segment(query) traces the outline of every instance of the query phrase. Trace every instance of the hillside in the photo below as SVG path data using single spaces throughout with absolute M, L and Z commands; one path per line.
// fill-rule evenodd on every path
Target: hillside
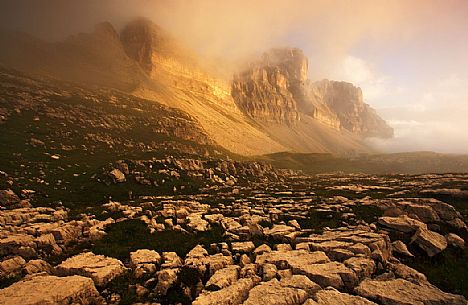
M 350 155 L 372 151 L 363 141 L 364 136 L 391 136 L 387 125 L 362 101 L 362 97 L 356 101 L 345 96 L 333 102 L 351 105 L 343 107 L 350 110 L 343 111 L 330 103 L 330 92 L 322 93 L 323 99 L 318 102 L 315 94 L 314 111 L 305 111 L 304 103 L 312 103 L 305 86 L 308 63 L 301 51 L 297 51 L 302 57 L 291 60 L 284 56 L 288 49 L 279 50 L 274 60 L 267 56 L 268 70 L 261 64 L 254 73 L 266 73 L 263 80 L 252 76 L 253 70 L 242 71 L 243 78 L 220 77 L 211 63 L 186 48 L 160 27 L 145 19 L 137 19 L 124 27 L 119 34 L 110 23 L 99 24 L 93 33 L 75 35 L 62 42 L 51 43 L 42 41 L 23 33 L 2 31 L 0 35 L 0 43 L 9 47 L 0 50 L 0 63 L 31 75 L 40 75 L 73 82 L 86 86 L 102 86 L 115 89 L 181 110 L 191 116 L 213 142 L 235 153 L 245 155 L 256 155 L 284 151 L 307 152 L 326 152 L 344 155 Z M 265 120 L 265 116 L 252 114 L 254 108 L 257 113 L 263 112 L 267 116 L 273 115 L 274 120 Z M 244 91 L 256 83 L 255 94 Z M 368 130 L 380 129 L 388 131 L 369 134 Z M 261 100 L 254 107 L 245 105 Z M 263 97 L 258 100 L 255 95 Z M 245 95 L 247 99 L 239 98 Z

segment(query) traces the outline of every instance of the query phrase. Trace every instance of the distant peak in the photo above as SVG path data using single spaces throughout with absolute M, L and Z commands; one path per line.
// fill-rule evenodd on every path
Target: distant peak
M 109 22 L 105 21 L 107 22 L 102 22 L 95 25 L 95 34 L 102 36 L 106 36 L 116 38 L 120 37 L 119 36 L 113 25 Z

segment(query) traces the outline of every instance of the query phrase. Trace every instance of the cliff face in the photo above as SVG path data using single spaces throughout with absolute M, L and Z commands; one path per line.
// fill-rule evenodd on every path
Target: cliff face
M 322 105 L 326 110 L 327 115 L 333 115 L 338 119 L 340 127 L 364 137 L 377 137 L 388 138 L 393 136 L 393 130 L 383 119 L 379 117 L 376 111 L 364 102 L 362 91 L 359 87 L 356 87 L 350 83 L 325 80 L 309 84 L 308 92 L 309 102 L 312 105 Z M 317 116 L 316 110 L 311 116 Z
M 237 153 L 249 155 L 266 153 L 270 151 L 287 150 L 286 147 L 271 139 L 267 133 L 252 125 L 247 119 L 243 112 L 238 108 L 230 94 L 230 85 L 229 81 L 216 77 L 206 62 L 181 45 L 167 32 L 148 20 L 138 19 L 125 26 L 121 32 L 120 37 L 124 49 L 128 56 L 139 64 L 147 76 L 147 81 L 139 86 L 133 93 L 138 96 L 154 100 L 184 111 L 194 118 L 215 142 L 227 149 Z
M 24 34 L 0 32 L 0 44 L 10 46 L 0 50 L 0 63 L 27 73 L 51 76 L 57 79 L 118 89 L 183 111 L 191 117 L 197 128 L 204 130 L 210 139 L 224 148 L 241 155 L 257 155 L 290 150 L 301 152 L 327 152 L 345 154 L 371 151 L 363 142 L 361 135 L 372 135 L 373 130 L 378 130 L 386 124 L 367 106 L 362 101 L 362 95 L 353 96 L 354 86 L 347 91 L 333 85 L 312 84 L 307 78 L 308 61 L 301 50 L 293 48 L 272 49 L 233 78 L 219 73 L 213 63 L 197 56 L 159 27 L 148 20 L 138 19 L 126 25 L 119 34 L 110 23 L 101 23 L 93 33 L 75 35 L 62 42 L 48 43 Z
M 234 76 L 231 93 L 237 104 L 246 114 L 255 119 L 267 122 L 286 123 L 293 124 L 300 119 L 295 95 L 300 92 L 307 77 L 308 63 L 301 50 L 297 49 L 274 49 L 264 55 L 257 63 L 252 63 L 250 67 L 244 71 Z
M 321 123 L 336 130 L 346 130 L 359 136 L 368 137 L 372 136 L 381 137 L 389 137 L 393 136 L 393 130 L 379 117 L 374 109 L 364 103 L 361 89 L 356 87 L 349 83 L 324 80 L 317 82 L 310 82 L 307 78 L 308 62 L 302 51 L 298 49 L 285 48 L 281 49 L 274 49 L 264 54 L 262 58 L 234 77 L 231 93 L 239 108 L 249 116 L 258 121 L 270 123 L 283 123 L 294 124 L 306 115 Z

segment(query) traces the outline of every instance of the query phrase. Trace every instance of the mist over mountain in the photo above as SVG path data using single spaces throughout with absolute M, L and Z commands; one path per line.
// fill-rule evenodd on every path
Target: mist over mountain
M 1 44 L 9 46 L 0 53 L 0 59 L 5 65 L 30 74 L 50 76 L 59 79 L 92 85 L 111 87 L 173 107 L 178 108 L 193 116 L 214 141 L 225 148 L 239 154 L 256 155 L 287 150 L 301 152 L 327 152 L 345 155 L 368 152 L 373 150 L 365 144 L 364 138 L 369 136 L 392 137 L 392 131 L 370 106 L 364 103 L 361 89 L 349 84 L 336 82 L 314 83 L 308 79 L 309 62 L 301 50 L 289 48 L 273 49 L 264 53 L 260 59 L 238 67 L 234 76 L 222 77 L 213 66 L 214 62 L 198 56 L 149 19 L 139 18 L 124 26 L 119 34 L 110 23 L 99 23 L 92 33 L 72 35 L 61 42 L 46 42 L 20 32 L 4 30 L 0 36 Z

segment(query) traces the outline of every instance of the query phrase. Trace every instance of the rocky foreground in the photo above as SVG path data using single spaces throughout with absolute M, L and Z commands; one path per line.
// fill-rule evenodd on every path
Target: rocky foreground
M 242 185 L 238 182 L 246 172 L 240 171 L 238 176 L 221 177 L 222 170 L 217 163 L 218 173 L 207 173 L 213 181 L 198 195 L 141 196 L 127 202 L 108 201 L 95 210 L 75 216 L 70 209 L 63 207 L 41 207 L 30 204 L 35 191 L 25 190 L 17 194 L 10 189 L 0 190 L 0 275 L 3 287 L 0 291 L 0 304 L 231 304 L 392 304 L 468 304 L 464 296 L 444 291 L 435 285 L 451 279 L 466 284 L 465 243 L 467 228 L 464 219 L 467 208 L 456 211 L 454 202 L 466 202 L 467 175 L 390 176 L 386 177 L 358 175 L 308 177 L 290 172 L 279 180 L 277 176 Z M 417 262 L 427 260 L 441 264 L 452 262 L 442 260 L 449 253 L 455 253 L 455 258 L 461 260 L 461 271 L 448 268 L 437 278 L 427 276 L 409 265 L 421 267 Z M 121 163 L 118 168 L 108 169 L 109 183 L 125 183 L 124 179 L 137 179 Z M 167 174 L 174 176 L 188 175 L 189 171 L 202 171 L 203 164 L 190 163 Z M 451 205 L 434 197 L 449 196 Z M 145 184 L 145 172 L 139 171 L 140 183 Z M 134 225 L 139 225 L 147 234 L 143 237 Z M 449 290 L 459 291 L 449 285 Z

